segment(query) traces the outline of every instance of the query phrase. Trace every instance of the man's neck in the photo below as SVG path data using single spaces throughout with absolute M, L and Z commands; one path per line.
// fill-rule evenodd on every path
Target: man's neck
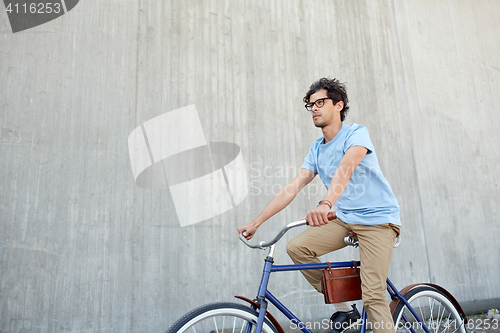
M 325 139 L 325 143 L 326 143 L 332 140 L 338 133 L 342 128 L 343 123 L 340 121 L 338 122 L 334 122 L 326 126 L 322 127 L 322 129 L 323 135 Z

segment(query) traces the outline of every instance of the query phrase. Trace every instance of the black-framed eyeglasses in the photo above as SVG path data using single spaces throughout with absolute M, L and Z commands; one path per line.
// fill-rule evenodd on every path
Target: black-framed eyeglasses
M 309 111 L 311 111 L 313 106 L 315 105 L 319 108 L 323 107 L 325 103 L 325 100 L 330 99 L 332 99 L 328 97 L 324 97 L 326 98 L 321 98 L 316 100 L 315 102 L 311 103 L 309 103 L 305 104 L 305 108 Z

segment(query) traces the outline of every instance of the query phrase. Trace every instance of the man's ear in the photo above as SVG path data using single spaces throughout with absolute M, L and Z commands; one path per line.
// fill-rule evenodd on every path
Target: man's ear
M 344 102 L 342 101 L 338 101 L 340 102 L 337 102 L 335 106 L 336 106 L 337 110 L 337 111 L 341 111 L 342 110 L 344 106 Z

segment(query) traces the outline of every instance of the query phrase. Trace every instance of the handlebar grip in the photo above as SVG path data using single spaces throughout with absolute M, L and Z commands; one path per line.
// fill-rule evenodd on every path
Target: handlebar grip
M 327 217 L 329 221 L 336 219 L 337 219 L 337 217 L 336 212 L 332 212 L 328 213 Z
M 248 247 L 252 248 L 261 249 L 265 249 L 265 247 L 262 247 L 262 244 L 265 242 L 261 242 L 258 244 L 254 244 L 252 243 L 243 236 L 243 234 L 242 232 L 239 236 L 240 240 L 245 243 Z
M 251 247 L 254 245 L 246 239 L 243 235 L 243 233 L 240 233 L 239 236 L 240 240 L 246 244 L 247 246 Z

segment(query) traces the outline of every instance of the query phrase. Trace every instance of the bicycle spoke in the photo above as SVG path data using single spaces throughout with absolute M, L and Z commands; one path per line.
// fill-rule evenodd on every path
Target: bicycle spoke
M 443 311 L 442 311 L 441 315 L 439 315 L 439 314 L 441 311 L 441 304 L 439 304 L 438 317 L 438 322 L 437 321 L 438 326 L 441 326 L 441 323 L 443 318 L 445 314 L 446 308 L 443 307 Z M 439 316 L 441 316 L 441 318 L 439 318 Z
M 218 330 L 216 319 L 216 317 L 213 317 L 214 323 L 215 325 L 216 333 L 219 333 Z
M 420 312 L 420 318 L 422 321 L 426 321 L 424 320 L 426 319 L 423 313 L 422 312 L 423 307 L 422 307 L 420 303 L 420 299 L 417 299 L 419 312 Z
M 432 299 L 428 297 L 430 310 L 429 319 L 430 327 L 432 328 L 434 325 L 434 303 Z M 437 333 L 437 328 L 435 328 L 434 332 Z

